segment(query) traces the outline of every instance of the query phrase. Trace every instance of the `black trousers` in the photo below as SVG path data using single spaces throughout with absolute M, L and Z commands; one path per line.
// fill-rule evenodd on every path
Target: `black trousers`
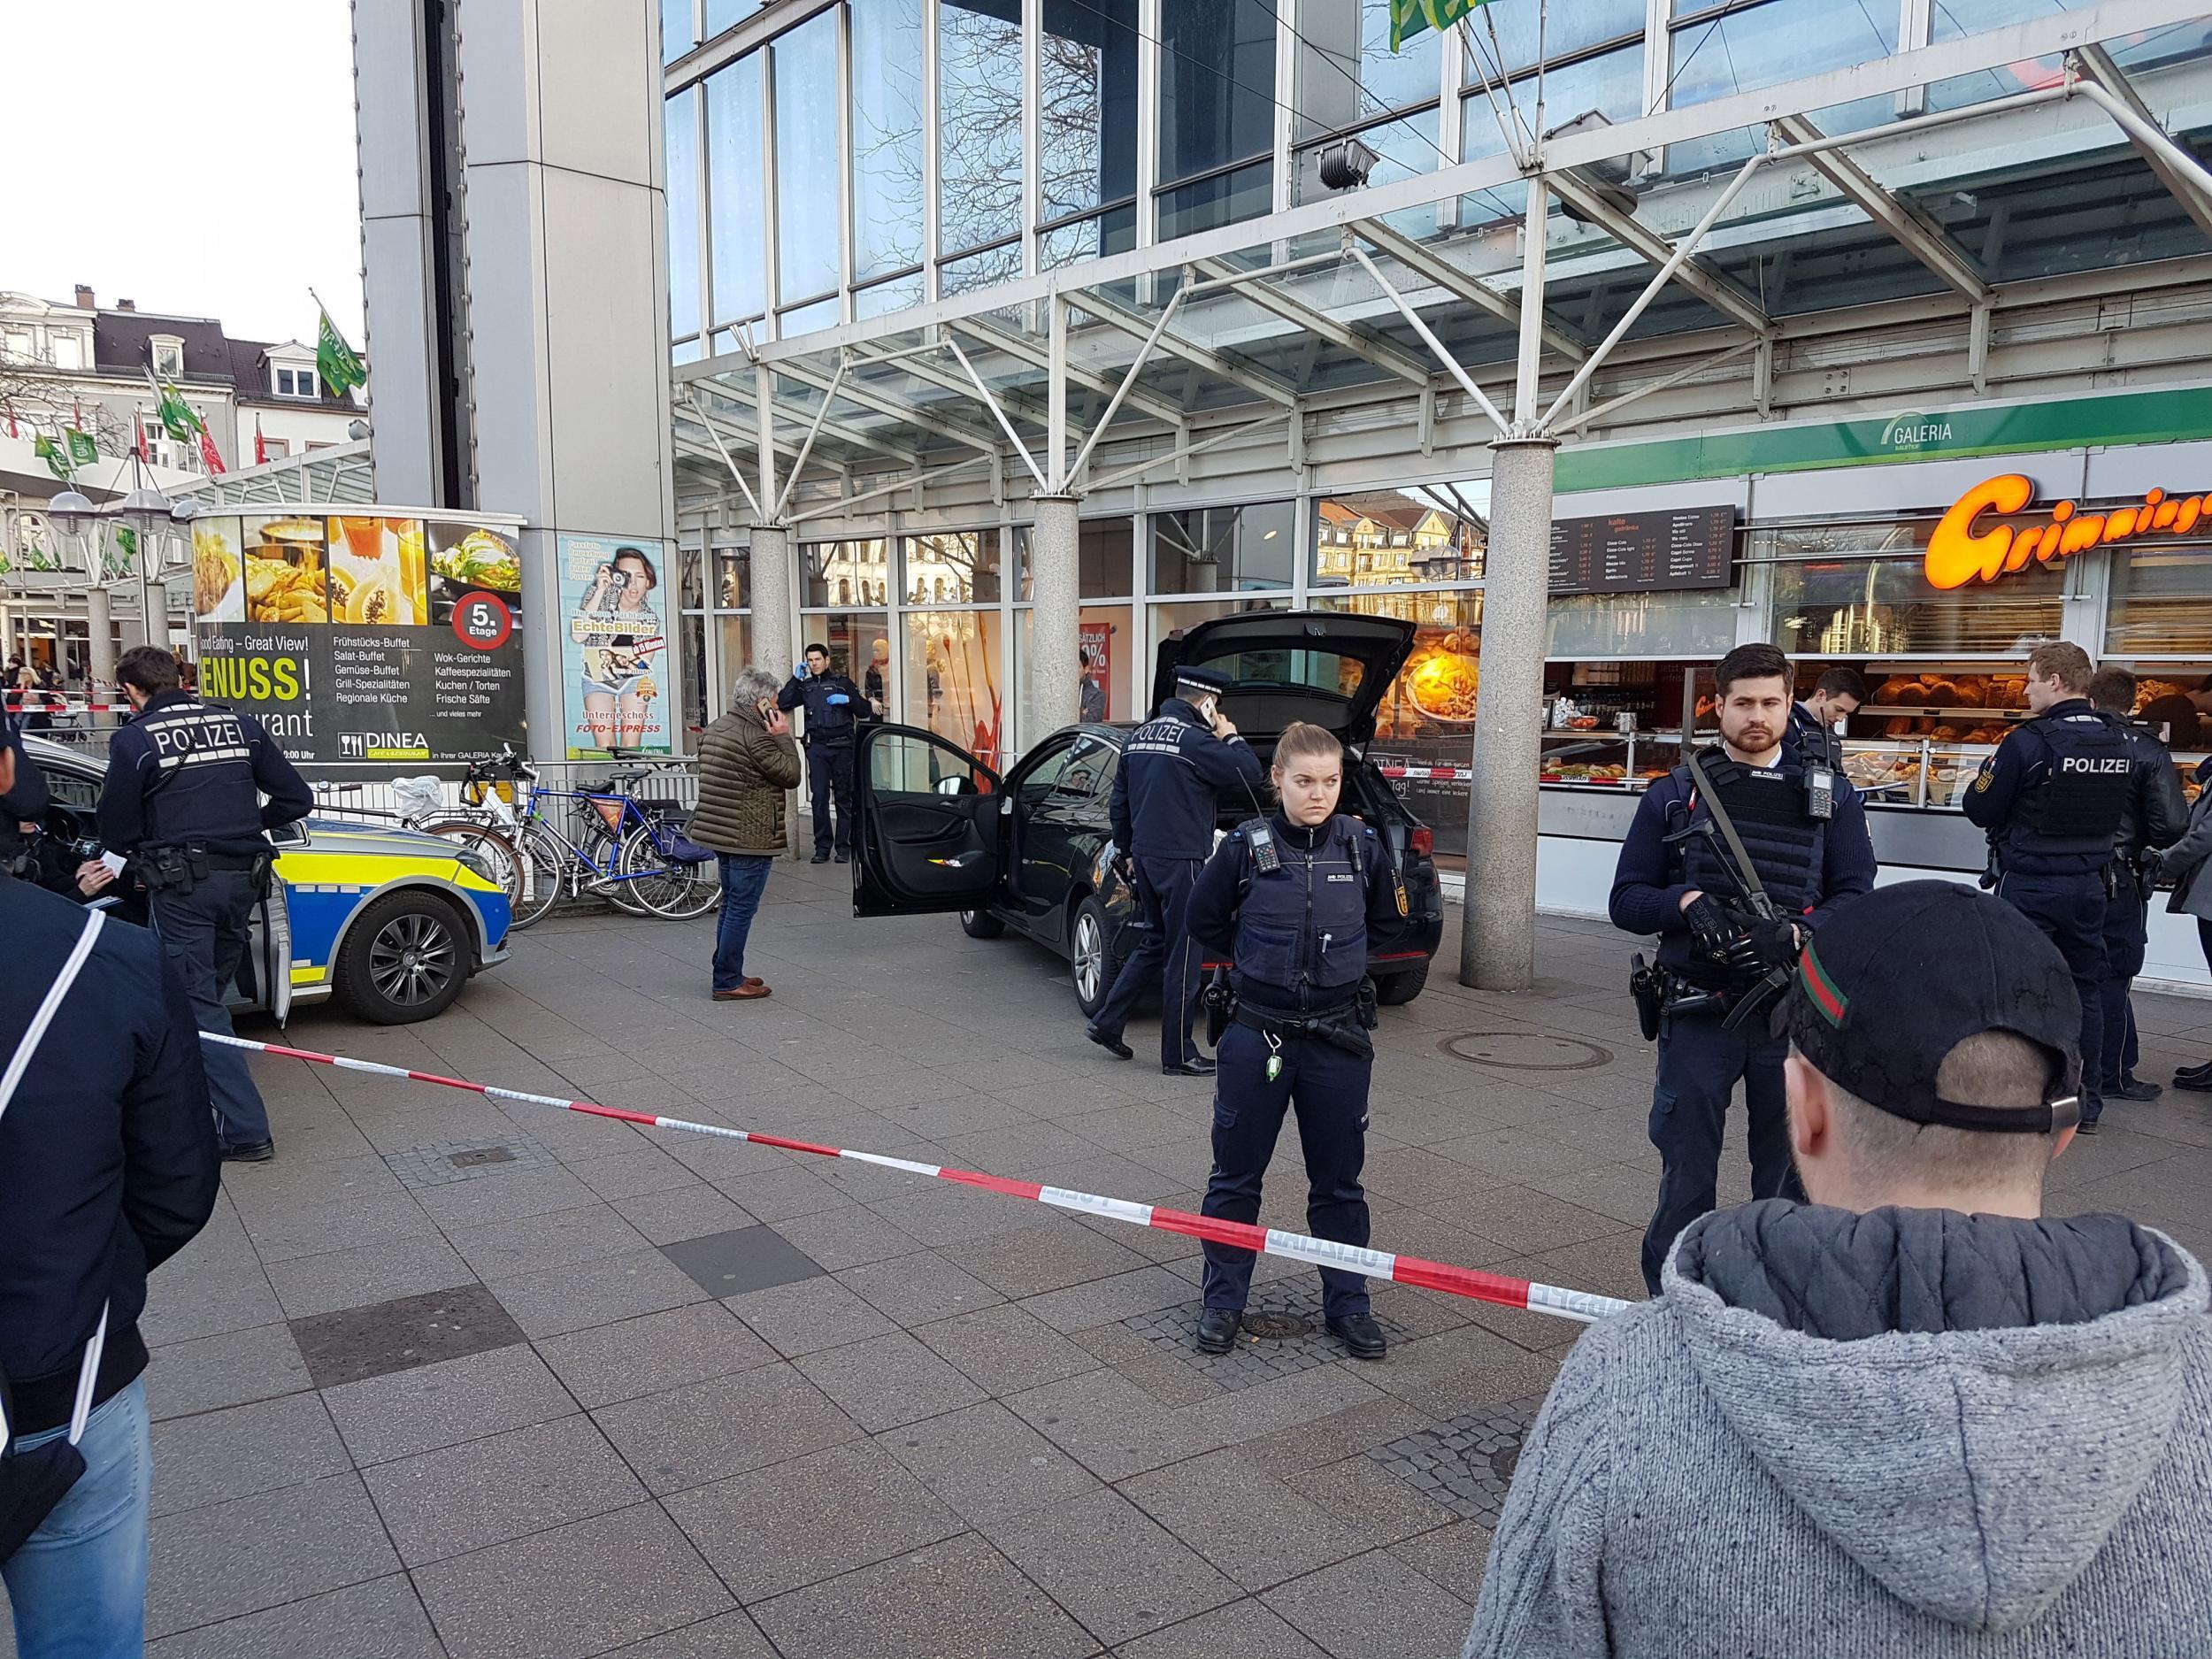
M 2131 981 L 2141 972 L 2147 946 L 2147 907 L 2132 879 L 2122 879 L 2116 895 L 2107 899 L 2101 932 L 2105 950 L 2105 971 L 2100 981 L 2102 1054 L 2099 1080 L 2101 1091 L 2116 1088 L 2131 1071 L 2137 1056 L 2131 998 Z
M 1218 1048 L 1212 1139 L 1213 1164 L 1202 1214 L 1249 1225 L 1259 1218 L 1263 1179 L 1287 1110 L 1295 1110 L 1308 1179 L 1307 1231 L 1317 1237 L 1362 1247 L 1370 1241 L 1370 1215 L 1361 1180 L 1372 1062 L 1314 1038 L 1284 1039 L 1276 1056 L 1281 1063 L 1273 1080 L 1265 1076 L 1271 1051 L 1265 1035 L 1240 1023 L 1225 1030 Z M 1247 1302 L 1256 1253 L 1209 1241 L 1204 1244 L 1204 1306 L 1240 1310 Z M 1365 1276 L 1340 1269 L 1320 1268 L 1325 1317 L 1368 1312 L 1370 1302 Z
M 817 854 L 839 853 L 849 852 L 854 798 L 854 743 L 849 741 L 810 742 L 807 748 L 807 766 L 812 813 L 814 848 Z M 831 803 L 833 793 L 836 810 L 833 833 Z
M 1784 1072 L 1787 1040 L 1770 1034 L 1766 1018 L 1755 1014 L 1729 1031 L 1718 1011 L 1663 1016 L 1660 1033 L 1656 1084 L 1647 1133 L 1663 1158 L 1660 1194 L 1640 1255 L 1644 1277 L 1650 1294 L 1659 1294 L 1661 1268 L 1682 1229 L 1717 1206 L 1717 1179 L 1726 1115 L 1738 1079 L 1744 1083 L 1754 1198 L 1805 1197 L 1790 1159 L 1786 1115 Z
M 1124 962 L 1094 1026 L 1118 1039 L 1139 997 L 1156 981 L 1161 989 L 1161 1057 L 1164 1067 L 1176 1066 L 1200 1055 L 1193 1035 L 1197 1000 L 1203 987 L 1197 950 L 1186 931 L 1188 900 L 1202 860 L 1133 857 L 1136 893 L 1147 926 L 1146 941 Z
M 2005 873 L 1995 893 L 2016 908 L 2057 945 L 2074 979 L 2081 1008 L 2082 1120 L 2097 1122 L 2102 1109 L 2101 1085 L 2104 1076 L 2104 979 L 2108 967 L 2104 928 L 2107 899 L 2101 872 L 2053 875 Z

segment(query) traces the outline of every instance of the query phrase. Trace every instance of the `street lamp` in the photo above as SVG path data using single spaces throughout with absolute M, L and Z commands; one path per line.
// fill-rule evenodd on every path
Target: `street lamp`
M 142 617 L 148 643 L 165 649 L 169 648 L 166 589 L 163 586 L 160 615 L 156 618 L 151 595 L 161 565 L 160 539 L 177 525 L 188 525 L 198 511 L 196 503 L 174 503 L 156 488 L 142 485 L 128 492 L 114 510 L 117 519 L 133 532 L 142 604 Z

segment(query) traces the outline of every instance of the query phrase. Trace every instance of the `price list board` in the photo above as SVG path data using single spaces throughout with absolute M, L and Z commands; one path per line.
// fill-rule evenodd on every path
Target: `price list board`
M 1732 580 L 1735 530 L 1732 505 L 1554 520 L 1550 550 L 1550 591 L 1553 595 L 1724 588 Z

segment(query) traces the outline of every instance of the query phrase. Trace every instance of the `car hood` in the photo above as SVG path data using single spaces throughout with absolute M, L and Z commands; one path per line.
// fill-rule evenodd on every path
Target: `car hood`
M 1366 742 L 1374 736 L 1376 711 L 1412 650 L 1414 626 L 1406 620 L 1341 612 L 1266 611 L 1209 619 L 1161 642 L 1156 654 L 1152 711 L 1174 693 L 1174 674 L 1180 666 L 1208 666 L 1230 673 L 1236 683 L 1221 698 L 1223 710 L 1249 740 L 1271 740 L 1294 720 L 1319 725 L 1349 745 Z M 1357 683 L 1343 690 L 1345 661 L 1358 664 Z

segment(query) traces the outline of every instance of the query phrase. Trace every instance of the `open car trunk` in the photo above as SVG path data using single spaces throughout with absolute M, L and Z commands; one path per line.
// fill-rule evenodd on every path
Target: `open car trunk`
M 1156 657 L 1151 712 L 1174 694 L 1174 675 L 1180 666 L 1202 666 L 1227 674 L 1234 683 L 1220 698 L 1223 711 L 1263 757 L 1287 726 L 1300 720 L 1323 726 L 1348 745 L 1363 745 L 1374 736 L 1376 711 L 1412 649 L 1414 625 L 1402 619 L 1340 612 L 1259 611 L 1209 619 L 1161 642 Z

